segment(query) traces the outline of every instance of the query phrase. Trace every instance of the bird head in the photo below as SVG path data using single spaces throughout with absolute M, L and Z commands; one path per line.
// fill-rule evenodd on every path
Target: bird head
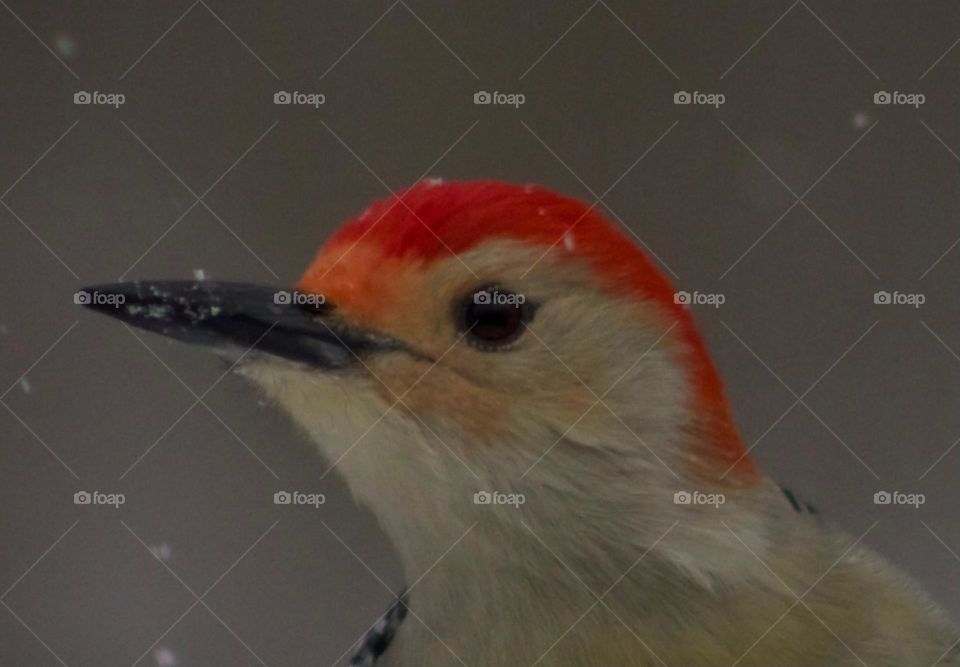
M 237 367 L 298 422 L 362 501 L 372 508 L 410 560 L 418 560 L 417 546 L 435 535 L 454 536 L 486 515 L 500 535 L 516 529 L 521 520 L 546 530 L 572 516 L 580 517 L 586 538 L 628 529 L 650 543 L 672 520 L 673 492 L 686 488 L 739 490 L 756 484 L 758 475 L 737 434 L 718 374 L 688 311 L 675 297 L 674 289 L 636 244 L 592 207 L 542 188 L 489 181 L 440 183 L 426 180 L 371 206 L 329 238 L 293 290 L 214 282 L 141 282 L 93 287 L 87 291 L 125 295 L 121 307 L 90 305 L 139 327 L 185 340 L 238 350 Z M 522 508 L 495 505 L 496 494 L 525 500 Z

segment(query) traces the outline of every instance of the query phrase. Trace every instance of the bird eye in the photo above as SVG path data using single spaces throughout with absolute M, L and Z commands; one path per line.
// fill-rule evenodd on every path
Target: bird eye
M 463 299 L 459 311 L 459 327 L 478 348 L 490 350 L 500 348 L 516 340 L 522 332 L 524 326 L 532 317 L 534 308 L 523 295 L 504 290 L 494 285 L 490 285 L 474 290 Z

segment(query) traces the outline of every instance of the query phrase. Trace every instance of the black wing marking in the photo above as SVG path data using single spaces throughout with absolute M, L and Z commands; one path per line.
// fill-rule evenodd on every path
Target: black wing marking
M 815 515 L 819 513 L 815 507 L 798 499 L 792 491 L 784 487 L 780 487 L 782 492 L 789 502 L 794 510 L 799 513 L 807 513 Z
M 393 604 L 359 642 L 355 652 L 349 663 L 351 667 L 373 667 L 390 645 L 400 624 L 405 618 L 407 614 L 407 600 L 406 591 L 403 591 Z

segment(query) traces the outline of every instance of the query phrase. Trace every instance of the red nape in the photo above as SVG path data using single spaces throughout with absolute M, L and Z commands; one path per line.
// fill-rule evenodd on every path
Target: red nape
M 392 197 L 375 202 L 358 217 L 342 226 L 326 243 L 317 262 L 303 278 L 307 284 L 315 274 L 323 273 L 332 257 L 338 263 L 356 243 L 385 257 L 407 257 L 427 262 L 467 251 L 481 243 L 496 238 L 517 240 L 584 260 L 612 291 L 659 304 L 690 349 L 691 376 L 697 388 L 697 409 L 707 414 L 716 444 L 714 453 L 749 476 L 754 469 L 752 460 L 746 456 L 730 417 L 722 383 L 691 316 L 684 306 L 675 303 L 673 287 L 632 239 L 583 202 L 557 194 L 541 186 L 512 184 L 496 181 L 441 182 L 427 179 Z

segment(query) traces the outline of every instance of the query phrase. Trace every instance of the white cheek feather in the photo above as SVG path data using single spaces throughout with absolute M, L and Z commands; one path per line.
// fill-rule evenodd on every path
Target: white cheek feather
M 681 427 L 689 421 L 687 377 L 664 344 L 654 345 L 661 334 L 627 321 L 636 315 L 587 293 L 566 290 L 556 298 L 560 305 L 537 316 L 540 332 L 560 332 L 542 343 L 561 351 L 568 364 L 588 368 L 593 361 L 577 358 L 611 346 L 621 351 L 620 367 L 598 381 L 611 391 L 571 429 L 573 418 L 563 414 L 554 425 L 522 404 L 509 416 L 513 436 L 493 446 L 479 444 L 455 422 L 433 423 L 429 433 L 399 405 L 392 407 L 363 375 L 327 375 L 290 364 L 261 367 L 253 378 L 309 435 L 345 479 L 354 495 L 373 510 L 401 553 L 410 577 L 416 577 L 478 518 L 502 522 L 494 542 L 503 552 L 523 554 L 531 538 L 527 525 L 563 559 L 591 569 L 599 587 L 622 575 L 639 555 L 657 544 L 649 560 L 688 580 L 694 588 L 711 589 L 757 576 L 757 569 L 718 518 L 727 515 L 726 524 L 763 559 L 767 552 L 761 521 L 753 515 L 720 507 L 674 504 L 677 491 L 709 492 L 683 480 L 691 460 Z M 527 503 L 518 511 L 499 511 L 473 506 L 472 494 L 481 490 L 524 494 Z M 530 363 L 556 368 L 559 362 L 538 345 L 530 350 Z M 575 331 L 566 327 L 564 312 L 578 311 L 583 321 Z M 521 360 L 513 372 L 536 378 L 537 367 L 526 370 Z M 465 578 L 476 564 L 472 558 L 462 564 Z M 519 568 L 541 568 L 540 559 L 531 559 Z M 624 340 L 611 340 L 609 332 L 620 330 Z M 542 546 L 535 544 L 534 556 L 543 556 Z
M 445 515 L 438 516 L 436 509 L 438 501 L 449 493 L 471 488 L 462 476 L 470 474 L 466 469 L 450 469 L 450 463 L 457 460 L 412 418 L 405 414 L 404 406 L 386 400 L 375 388 L 377 382 L 361 375 L 327 375 L 292 364 L 281 363 L 258 367 L 247 375 L 300 426 L 347 482 L 352 493 L 364 504 L 373 510 L 384 527 L 401 549 L 406 544 L 417 544 L 418 540 L 405 539 L 421 532 L 423 522 L 432 523 L 429 532 L 437 532 L 437 524 Z M 458 529 L 462 522 L 452 519 L 452 530 Z
M 406 560 L 413 577 L 480 516 L 506 521 L 504 535 L 529 540 L 518 520 L 522 519 L 567 559 L 587 559 L 608 571 L 597 574 L 600 579 L 621 574 L 638 555 L 655 543 L 676 522 L 680 522 L 657 547 L 657 555 L 700 586 L 711 588 L 721 581 L 734 581 L 757 575 L 755 566 L 741 557 L 743 548 L 717 519 L 729 513 L 726 523 L 762 557 L 767 552 L 760 522 L 750 515 L 708 506 L 674 505 L 676 491 L 705 491 L 681 480 L 689 462 L 676 428 L 688 418 L 683 407 L 684 379 L 665 352 L 655 351 L 604 400 L 616 414 L 599 405 L 569 431 L 545 428 L 535 415 L 524 415 L 515 426 L 516 433 L 540 434 L 535 443 L 519 441 L 461 449 L 457 446 L 470 438 L 456 423 L 434 424 L 430 434 L 398 405 L 392 408 L 364 377 L 328 376 L 294 365 L 260 366 L 247 374 L 305 430 L 348 483 L 355 496 L 374 511 Z M 482 490 L 523 493 L 527 504 L 518 512 L 476 514 L 471 494 Z M 659 401 L 635 401 L 636 383 L 658 387 Z M 595 517 L 587 523 L 569 521 L 580 515 Z M 608 519 L 596 522 L 597 513 Z
M 664 323 L 637 324 L 637 313 L 560 281 L 534 285 L 531 289 L 551 296 L 553 306 L 540 309 L 535 325 L 543 347 L 528 337 L 505 367 L 486 360 L 489 375 L 476 379 L 518 389 L 509 397 L 497 443 L 482 442 L 457 419 L 428 414 L 429 428 L 389 401 L 361 371 L 326 374 L 287 362 L 246 363 L 243 371 L 299 424 L 343 477 L 358 500 L 371 508 L 399 551 L 409 583 L 415 583 L 409 607 L 423 622 L 405 622 L 386 657 L 391 665 L 449 664 L 451 647 L 473 665 L 527 664 L 592 666 L 666 664 L 704 667 L 734 663 L 759 636 L 765 636 L 740 665 L 859 665 L 816 621 L 799 612 L 774 628 L 769 627 L 808 588 L 816 586 L 804 600 L 836 633 L 855 645 L 857 653 L 871 665 L 932 664 L 952 640 L 939 613 L 914 585 L 859 545 L 838 561 L 853 539 L 827 530 L 808 515 L 798 516 L 777 487 L 766 480 L 741 488 L 702 481 L 705 462 L 698 460 L 688 377 L 670 337 L 658 342 Z M 589 390 L 572 382 L 554 352 L 604 399 L 578 418 L 563 402 L 567 392 Z M 474 493 L 495 492 L 524 499 L 514 505 L 476 504 Z M 595 350 L 616 350 L 604 357 L 611 369 L 596 361 Z M 551 382 L 543 382 L 543 369 L 560 367 Z M 865 603 L 883 590 L 882 609 Z M 470 257 L 469 264 L 482 271 L 483 258 Z M 578 312 L 577 327 L 570 326 L 568 312 Z M 688 501 L 681 493 L 714 502 Z M 564 636 L 563 649 L 550 650 Z M 638 648 L 638 631 L 647 648 Z

